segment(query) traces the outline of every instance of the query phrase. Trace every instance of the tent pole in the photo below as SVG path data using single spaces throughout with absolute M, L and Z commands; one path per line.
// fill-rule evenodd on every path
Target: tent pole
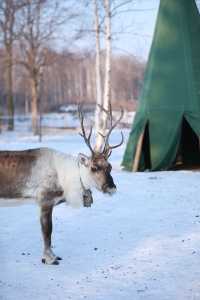
M 136 149 L 135 157 L 133 163 L 133 172 L 137 172 L 139 167 L 139 164 L 141 156 L 142 148 L 144 137 L 144 135 L 145 129 L 144 129 L 141 134 L 138 141 Z

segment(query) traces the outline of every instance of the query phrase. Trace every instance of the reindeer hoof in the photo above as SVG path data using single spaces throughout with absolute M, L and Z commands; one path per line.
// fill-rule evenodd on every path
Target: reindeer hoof
M 42 258 L 42 260 L 41 260 L 43 264 L 46 264 L 46 259 Z
M 62 260 L 62 258 L 58 256 L 57 255 L 56 260 Z
M 41 260 L 43 264 L 54 265 L 59 265 L 59 262 L 57 256 L 56 259 L 50 263 L 44 258 L 41 259 L 43 260 Z M 60 259 L 61 259 L 61 258 L 60 257 Z

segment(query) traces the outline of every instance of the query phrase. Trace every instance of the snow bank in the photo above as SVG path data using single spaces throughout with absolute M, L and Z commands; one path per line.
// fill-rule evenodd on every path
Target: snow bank
M 124 148 L 115 150 L 112 159 L 114 167 L 113 174 L 118 187 L 118 193 L 112 197 L 105 196 L 95 191 L 95 203 L 90 209 L 82 208 L 77 211 L 62 205 L 55 209 L 54 218 L 54 231 L 53 242 L 56 246 L 55 252 L 64 258 L 59 266 L 48 266 L 41 264 L 40 259 L 42 248 L 38 210 L 36 205 L 30 204 L 18 207 L 6 207 L 0 208 L 0 247 L 1 251 L 0 262 L 0 300 L 28 300 L 50 300 L 84 299 L 93 300 L 173 300 L 200 299 L 200 270 L 199 266 L 200 256 L 200 212 L 199 191 L 200 173 L 187 171 L 144 173 L 134 174 L 120 171 L 120 164 Z M 46 137 L 42 145 L 74 154 L 87 151 L 79 135 L 69 135 L 64 137 Z M 41 146 L 38 142 L 26 139 L 9 142 L 5 139 L 0 141 L 0 149 L 18 149 Z M 119 132 L 115 132 L 113 141 L 117 141 Z

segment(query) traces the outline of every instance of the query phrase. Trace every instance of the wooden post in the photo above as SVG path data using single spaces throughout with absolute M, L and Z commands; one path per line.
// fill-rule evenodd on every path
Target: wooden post
M 142 148 L 144 137 L 145 128 L 140 135 L 136 148 L 135 157 L 134 156 L 133 167 L 133 172 L 137 172 L 139 167 L 139 164 L 141 156 Z

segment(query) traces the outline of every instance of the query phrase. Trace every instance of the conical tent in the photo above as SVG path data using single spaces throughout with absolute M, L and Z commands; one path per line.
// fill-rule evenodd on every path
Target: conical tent
M 155 31 L 145 75 L 143 88 L 140 98 L 140 102 L 129 138 L 122 164 L 127 170 L 145 170 L 143 169 L 157 170 L 170 169 L 177 159 L 179 151 L 186 161 L 200 165 L 199 145 L 200 125 L 200 17 L 196 4 L 194 0 L 161 0 L 157 20 Z

